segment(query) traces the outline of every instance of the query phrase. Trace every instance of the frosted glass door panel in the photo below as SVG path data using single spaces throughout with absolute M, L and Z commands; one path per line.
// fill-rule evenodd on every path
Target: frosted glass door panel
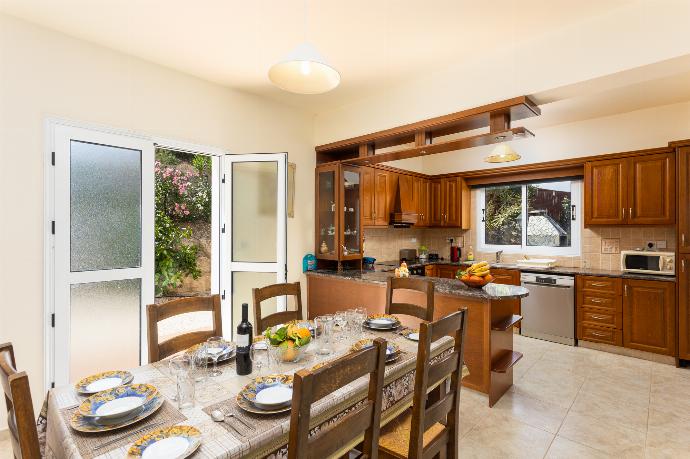
M 278 163 L 270 160 L 265 162 L 237 162 L 232 164 L 232 262 L 265 262 L 275 263 L 277 259 L 277 248 L 276 233 L 278 229 L 277 209 L 278 189 Z
M 70 267 L 72 272 L 141 267 L 141 261 L 142 151 L 72 140 L 70 144 Z
M 116 369 L 128 369 L 138 366 L 140 361 L 140 312 L 141 282 L 139 278 L 122 280 L 98 282 L 72 285 L 70 289 L 71 302 L 70 329 L 70 382 L 77 381 L 84 377 L 98 372 Z
M 241 320 L 241 304 L 246 302 L 249 306 L 249 320 L 254 327 L 254 335 L 256 336 L 264 331 L 256 330 L 253 309 L 253 303 L 252 288 L 258 288 L 277 283 L 276 278 L 276 273 L 250 272 L 239 272 L 237 271 L 232 273 L 232 285 L 233 329 L 234 331 Z M 262 317 L 277 312 L 277 298 L 272 298 L 262 302 Z

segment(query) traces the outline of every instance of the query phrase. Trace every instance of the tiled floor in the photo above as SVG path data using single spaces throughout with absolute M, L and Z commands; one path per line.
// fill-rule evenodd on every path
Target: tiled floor
M 516 349 L 524 353 L 524 357 L 515 368 L 515 387 L 491 410 L 484 395 L 463 389 L 461 399 L 461 457 L 466 458 L 638 458 L 690 458 L 690 370 L 583 348 L 577 348 L 515 336 Z M 0 459 L 11 459 L 9 441 L 0 440 Z
M 577 348 L 516 336 L 515 347 L 525 355 L 515 368 L 515 385 L 493 409 L 488 408 L 486 397 L 465 389 L 461 398 L 463 424 L 460 444 L 462 457 L 502 458 L 507 457 L 532 458 L 624 458 L 690 458 L 690 370 L 583 348 Z

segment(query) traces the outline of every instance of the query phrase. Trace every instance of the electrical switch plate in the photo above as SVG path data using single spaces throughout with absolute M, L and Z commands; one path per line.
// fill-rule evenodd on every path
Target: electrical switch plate
M 667 248 L 667 244 L 666 240 L 657 240 L 656 243 L 656 247 L 659 249 L 665 249 Z

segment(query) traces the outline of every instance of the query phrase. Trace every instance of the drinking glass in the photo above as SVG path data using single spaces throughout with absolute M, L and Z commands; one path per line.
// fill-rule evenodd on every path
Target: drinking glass
M 315 325 L 316 347 L 316 353 L 320 355 L 327 355 L 332 353 L 333 351 L 331 344 L 334 323 L 335 321 L 333 315 L 325 315 L 314 318 Z
M 208 374 L 208 359 L 209 355 L 207 351 L 207 347 L 204 342 L 192 355 L 193 361 L 193 371 L 195 382 L 200 383 L 206 381 Z
M 222 337 L 210 337 L 206 342 L 206 352 L 209 357 L 213 360 L 213 368 L 209 376 L 216 377 L 222 374 L 222 370 L 218 370 L 217 364 L 218 360 L 222 353 L 224 348 L 224 343 Z
M 261 370 L 264 365 L 268 365 L 270 359 L 269 354 L 267 343 L 262 342 L 258 342 L 252 344 L 250 348 L 250 357 L 252 361 L 254 366 L 257 370 L 257 376 L 261 376 L 262 374 Z
M 366 309 L 362 307 L 359 307 L 354 309 L 357 318 L 356 321 L 355 333 L 357 334 L 359 339 L 364 338 L 364 321 L 368 318 L 368 314 Z
M 173 357 L 170 362 L 170 367 L 173 371 L 176 377 L 176 385 L 177 389 L 176 398 L 179 409 L 186 409 L 194 406 L 195 402 L 195 380 L 193 374 L 193 358 L 187 354 Z
M 338 334 L 338 340 L 343 341 L 346 337 L 346 329 L 348 322 L 348 317 L 346 311 L 338 311 L 334 316 L 334 324 L 337 328 Z

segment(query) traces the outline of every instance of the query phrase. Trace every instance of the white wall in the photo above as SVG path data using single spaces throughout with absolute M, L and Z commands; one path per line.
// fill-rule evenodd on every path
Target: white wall
M 19 368 L 29 373 L 35 406 L 39 406 L 44 396 L 43 351 L 43 175 L 44 121 L 46 116 L 57 116 L 229 149 L 236 153 L 289 151 L 289 161 L 297 163 L 295 219 L 288 219 L 288 258 L 289 280 L 298 280 L 301 275 L 301 257 L 313 248 L 313 175 L 314 161 L 312 117 L 296 110 L 253 96 L 227 89 L 6 16 L 0 15 L 0 340 L 14 343 Z M 3 408 L 0 413 L 0 430 L 6 426 Z
M 690 102 L 675 104 L 650 108 L 611 116 L 540 128 L 531 128 L 536 137 L 509 142 L 511 146 L 522 156 L 521 160 L 505 164 L 492 164 L 482 161 L 495 146 L 477 147 L 460 151 L 432 155 L 424 157 L 423 173 L 438 174 L 542 162 L 568 158 L 620 152 L 648 148 L 665 147 L 669 141 L 690 138 Z M 530 128 L 530 119 L 517 123 Z

